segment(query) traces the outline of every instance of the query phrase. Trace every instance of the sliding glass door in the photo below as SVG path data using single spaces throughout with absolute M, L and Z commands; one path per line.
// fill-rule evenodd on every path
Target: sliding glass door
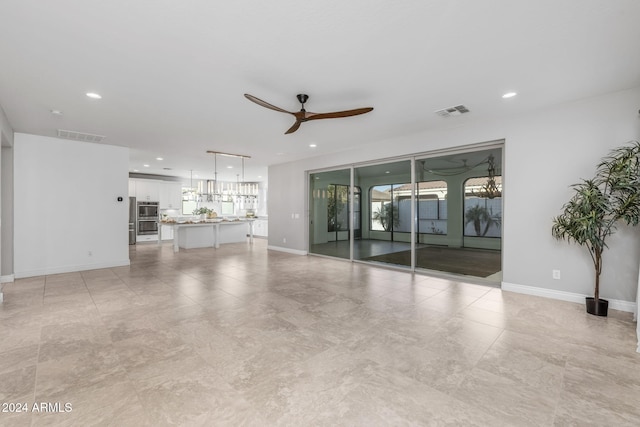
M 431 156 L 421 156 L 324 172 L 315 172 L 309 174 L 310 216 L 309 233 L 310 253 L 391 266 L 480 278 L 495 282 L 501 282 L 502 192 L 502 146 L 497 144 L 486 148 Z

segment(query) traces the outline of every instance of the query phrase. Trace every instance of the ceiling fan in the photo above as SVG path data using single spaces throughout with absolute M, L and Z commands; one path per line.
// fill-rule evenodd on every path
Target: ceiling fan
M 295 132 L 300 127 L 301 123 L 311 120 L 346 117 L 358 115 L 373 111 L 372 107 L 361 108 L 357 109 L 336 112 L 324 113 L 315 113 L 306 111 L 304 105 L 310 97 L 305 94 L 298 94 L 297 98 L 301 105 L 301 110 L 297 112 L 291 112 L 275 106 L 249 94 L 244 94 L 245 97 L 251 101 L 266 108 L 281 112 L 290 114 L 294 116 L 296 120 L 292 127 L 287 130 L 284 134 L 289 134 Z

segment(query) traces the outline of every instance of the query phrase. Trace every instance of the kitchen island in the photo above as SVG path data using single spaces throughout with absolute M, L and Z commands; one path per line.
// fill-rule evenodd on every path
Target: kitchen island
M 228 243 L 245 242 L 249 237 L 249 243 L 253 243 L 253 219 L 244 219 L 240 220 L 209 222 L 162 223 L 165 225 L 169 225 L 173 226 L 173 246 L 174 252 L 178 252 L 180 248 L 187 249 L 209 247 L 219 248 L 220 244 Z M 160 233 L 158 242 L 162 242 L 162 237 Z

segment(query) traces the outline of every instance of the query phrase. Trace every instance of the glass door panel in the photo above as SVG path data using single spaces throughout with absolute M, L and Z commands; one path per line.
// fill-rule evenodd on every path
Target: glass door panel
M 425 269 L 482 278 L 497 282 L 501 282 L 501 239 L 502 205 L 501 196 L 502 182 L 501 177 L 502 151 L 500 147 L 476 151 L 459 153 L 416 160 L 416 181 L 418 189 L 417 201 L 416 254 L 416 269 Z
M 350 169 L 342 169 L 333 171 L 313 173 L 309 176 L 310 215 L 309 234 L 309 249 L 310 253 L 350 259 L 350 226 L 349 222 L 350 208 Z
M 377 263 L 397 265 L 411 267 L 411 229 L 413 218 L 411 211 L 412 188 L 411 183 L 411 164 L 409 160 L 395 162 L 359 167 L 354 169 L 355 186 L 361 190 L 359 199 L 360 215 L 362 223 L 360 239 L 354 241 L 354 260 L 368 261 Z

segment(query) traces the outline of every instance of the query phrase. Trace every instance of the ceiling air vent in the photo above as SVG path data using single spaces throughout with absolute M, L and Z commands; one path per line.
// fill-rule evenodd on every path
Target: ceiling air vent
M 462 114 L 470 112 L 469 111 L 469 110 L 466 106 L 462 105 L 458 105 L 458 106 L 451 107 L 435 111 L 435 113 L 443 117 L 447 117 L 458 116 Z
M 103 141 L 106 136 L 93 134 L 85 133 L 74 131 L 58 129 L 57 134 L 58 137 L 68 139 L 86 142 L 98 143 Z

